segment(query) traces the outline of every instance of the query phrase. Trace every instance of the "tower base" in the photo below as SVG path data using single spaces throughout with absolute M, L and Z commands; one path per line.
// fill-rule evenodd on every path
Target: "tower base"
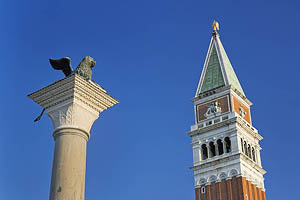
M 232 177 L 231 179 L 225 180 L 225 179 L 220 182 L 214 182 L 210 184 L 206 185 L 205 184 L 200 186 L 195 189 L 196 196 L 196 200 L 266 200 L 265 193 L 261 188 L 259 188 L 254 184 L 253 184 L 244 177 L 240 176 L 241 177 Z

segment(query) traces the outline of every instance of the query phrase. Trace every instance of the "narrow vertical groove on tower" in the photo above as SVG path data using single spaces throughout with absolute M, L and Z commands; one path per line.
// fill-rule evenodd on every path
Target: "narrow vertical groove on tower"
M 227 192 L 228 200 L 233 200 L 232 184 L 232 183 L 231 179 L 229 182 L 227 179 L 226 183 L 227 187 Z
M 212 199 L 211 192 L 211 185 L 208 185 L 207 188 L 207 195 L 206 200 Z

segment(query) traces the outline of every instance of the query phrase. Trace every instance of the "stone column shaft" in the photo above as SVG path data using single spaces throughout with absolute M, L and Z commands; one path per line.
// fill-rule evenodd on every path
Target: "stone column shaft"
M 222 140 L 223 146 L 223 152 L 225 155 L 226 151 L 226 144 L 225 139 Z
M 201 149 L 199 144 L 196 144 L 193 148 L 193 156 L 194 164 L 197 164 L 202 160 Z
M 212 155 L 209 143 L 208 142 L 206 146 L 207 146 L 208 159 L 209 158 L 213 157 L 212 156 Z
M 63 199 L 76 199 L 84 200 L 85 184 L 86 160 L 86 155 L 87 143 L 88 137 L 86 133 L 81 130 L 73 128 L 62 128 L 55 131 L 53 135 L 55 142 L 55 146 L 53 162 L 52 171 L 50 193 L 50 200 Z
M 215 149 L 215 153 L 217 157 L 219 155 L 219 151 L 217 141 L 214 141 Z

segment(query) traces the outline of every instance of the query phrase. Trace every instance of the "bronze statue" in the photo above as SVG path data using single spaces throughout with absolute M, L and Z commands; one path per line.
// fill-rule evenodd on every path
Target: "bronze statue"
M 92 68 L 95 66 L 96 62 L 92 57 L 88 56 L 86 56 L 80 63 L 74 71 L 73 70 L 71 64 L 71 59 L 68 57 L 66 57 L 58 59 L 51 59 L 50 57 L 49 61 L 52 67 L 56 70 L 62 70 L 66 77 L 67 77 L 76 73 L 77 74 L 84 78 L 86 80 L 92 80 Z M 39 121 L 41 118 L 45 110 L 44 108 L 41 113 L 34 121 L 35 122 Z
M 73 70 L 71 64 L 71 59 L 68 57 L 63 58 L 55 60 L 50 58 L 49 60 L 52 67 L 57 70 L 62 70 L 66 77 L 74 74 L 75 73 L 79 75 L 85 79 L 86 80 L 91 80 L 92 78 L 92 68 L 95 66 L 96 62 L 92 57 L 88 56 L 86 56 L 80 63 L 74 71 Z

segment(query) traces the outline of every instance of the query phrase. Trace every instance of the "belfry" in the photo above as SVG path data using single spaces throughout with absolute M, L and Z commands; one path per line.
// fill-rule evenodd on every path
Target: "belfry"
M 195 116 L 195 123 L 188 134 L 193 139 L 191 144 L 193 151 L 193 167 L 191 167 L 194 173 L 195 188 L 196 200 L 266 200 L 263 175 L 267 172 L 262 168 L 260 153 L 261 148 L 259 142 L 263 138 L 253 126 L 250 111 L 251 102 L 247 99 L 220 40 L 218 32 L 219 24 L 214 20 L 212 36 L 200 79 L 195 96 L 192 100 L 194 104 Z

